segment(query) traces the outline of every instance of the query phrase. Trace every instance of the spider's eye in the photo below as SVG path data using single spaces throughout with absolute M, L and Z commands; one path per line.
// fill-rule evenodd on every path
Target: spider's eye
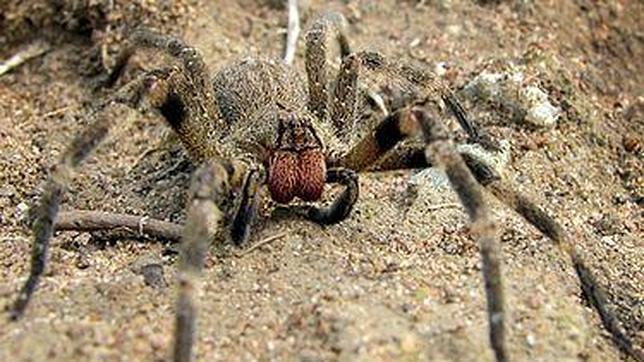
M 315 129 L 308 118 L 298 119 L 293 116 L 279 121 L 278 132 L 274 149 L 281 150 L 289 150 L 298 152 L 300 151 L 314 149 L 322 149 L 323 145 Z

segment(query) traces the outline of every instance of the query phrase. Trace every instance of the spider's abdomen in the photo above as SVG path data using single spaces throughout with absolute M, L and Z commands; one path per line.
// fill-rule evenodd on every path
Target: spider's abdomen
M 278 61 L 263 59 L 247 58 L 226 67 L 215 76 L 213 81 L 216 100 L 222 117 L 232 129 L 241 126 L 249 127 L 248 122 L 258 119 L 261 115 L 281 107 L 295 111 L 302 110 L 306 107 L 306 93 L 303 87 L 304 82 L 299 78 L 293 69 Z

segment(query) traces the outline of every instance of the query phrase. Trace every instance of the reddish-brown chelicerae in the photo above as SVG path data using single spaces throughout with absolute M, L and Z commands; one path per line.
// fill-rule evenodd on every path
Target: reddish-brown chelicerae
M 312 149 L 299 152 L 287 150 L 279 150 L 274 153 L 269 163 L 268 182 L 268 187 L 272 198 L 277 202 L 286 204 L 296 197 L 306 201 L 317 201 L 321 196 L 325 182 L 326 168 L 324 154 L 318 149 Z

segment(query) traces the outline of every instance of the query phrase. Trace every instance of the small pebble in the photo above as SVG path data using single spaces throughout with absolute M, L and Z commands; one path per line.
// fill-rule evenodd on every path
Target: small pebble
M 628 134 L 623 137 L 622 143 L 627 152 L 633 153 L 636 153 L 641 152 L 642 148 L 641 143 L 637 138 L 636 136 L 630 134 Z
M 12 185 L 5 185 L 1 187 L 0 188 L 0 196 L 9 197 L 11 197 L 15 195 L 16 193 L 16 188 Z
M 28 216 L 29 205 L 25 202 L 21 202 L 16 206 L 16 210 L 15 215 L 16 219 L 21 220 L 19 221 L 24 221 Z
M 156 288 L 164 288 L 168 286 L 168 284 L 164 276 L 164 270 L 162 265 L 157 263 L 154 263 L 145 265 L 141 268 L 141 272 L 144 278 L 145 284 L 151 287 Z
M 536 343 L 536 340 L 534 336 L 535 335 L 529 334 L 526 337 L 526 342 L 530 347 L 534 347 L 535 343 Z

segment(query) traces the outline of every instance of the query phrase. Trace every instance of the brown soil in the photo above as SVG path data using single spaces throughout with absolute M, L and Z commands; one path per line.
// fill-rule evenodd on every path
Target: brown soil
M 554 129 L 535 129 L 510 121 L 492 105 L 468 103 L 472 116 L 485 124 L 493 136 L 509 140 L 513 154 L 505 175 L 541 204 L 564 225 L 598 277 L 628 334 L 640 348 L 644 345 L 644 174 L 642 146 L 644 139 L 643 46 L 642 1 L 503 1 L 498 4 L 478 4 L 470 0 L 440 1 L 333 1 L 303 0 L 305 20 L 327 8 L 341 10 L 350 20 L 349 34 L 355 48 L 372 49 L 434 69 L 440 61 L 450 65 L 445 79 L 458 89 L 483 70 L 513 61 L 523 65 L 563 113 Z M 468 233 L 466 218 L 461 208 L 432 209 L 431 205 L 456 201 L 454 194 L 427 185 L 402 217 L 399 195 L 406 188 L 411 172 L 364 174 L 361 179 L 361 198 L 350 218 L 339 225 L 326 227 L 271 216 L 266 209 L 250 243 L 286 231 L 288 235 L 239 258 L 229 246 L 209 257 L 202 285 L 196 352 L 200 360 L 491 360 L 478 248 Z M 52 50 L 0 77 L 0 304 L 8 306 L 28 273 L 31 237 L 27 227 L 28 207 L 39 195 L 48 170 L 72 136 L 87 125 L 83 117 L 87 105 L 101 95 L 91 87 L 112 63 L 126 27 L 142 23 L 181 35 L 202 51 L 212 71 L 232 59 L 250 54 L 281 55 L 287 11 L 273 1 L 181 1 L 166 2 L 117 0 L 89 2 L 67 1 L 56 7 L 39 1 L 10 1 L 0 9 L 0 59 L 6 59 L 35 38 L 50 42 Z M 0 317 L 0 361 L 136 360 L 168 360 L 173 331 L 175 254 L 163 243 L 102 237 L 70 232 L 54 237 L 47 272 L 23 320 L 13 324 Z M 612 343 L 595 312 L 583 298 L 573 267 L 551 242 L 509 210 L 490 198 L 501 230 L 508 323 L 508 349 L 514 360 L 560 361 L 565 360 L 612 361 L 626 359 Z M 181 221 L 190 166 L 158 115 L 124 111 L 111 135 L 82 166 L 61 208 L 101 209 Z M 147 286 L 140 269 L 152 262 L 163 264 L 164 280 Z M 295 66 L 303 67 L 301 42 Z M 150 149 L 160 149 L 144 158 L 140 156 Z

